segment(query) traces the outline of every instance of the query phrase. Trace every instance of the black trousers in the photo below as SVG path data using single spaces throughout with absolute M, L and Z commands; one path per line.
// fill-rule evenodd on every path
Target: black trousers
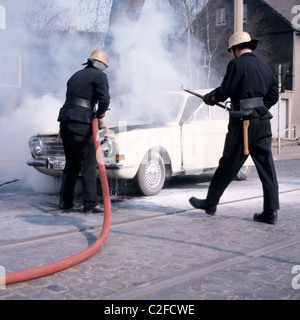
M 97 200 L 97 178 L 96 174 L 97 166 L 96 154 L 93 139 L 91 125 L 72 122 L 61 122 L 60 129 L 62 139 L 66 158 L 66 165 L 63 174 L 62 183 L 60 193 L 60 202 L 69 205 L 73 204 L 73 198 L 76 181 L 81 171 L 83 186 L 83 200 L 84 210 L 88 210 L 93 208 L 100 203 Z
M 250 120 L 249 131 L 249 151 L 257 170 L 263 189 L 264 203 L 263 207 L 264 211 L 270 210 L 279 209 L 278 183 L 271 149 L 272 137 L 270 119 L 254 118 Z M 246 160 L 248 156 L 244 155 L 243 146 L 243 121 L 231 118 L 228 127 L 228 131 L 225 142 L 223 154 L 215 173 L 210 184 L 206 200 L 209 205 L 217 205 L 223 193 L 232 180 L 234 179 Z

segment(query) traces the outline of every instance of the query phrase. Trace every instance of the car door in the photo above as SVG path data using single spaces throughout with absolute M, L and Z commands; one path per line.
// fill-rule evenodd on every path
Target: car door
M 222 156 L 225 140 L 226 134 L 228 130 L 229 113 L 225 110 L 217 106 L 207 106 L 209 109 L 209 119 L 206 121 L 202 121 L 200 125 L 201 125 L 204 133 L 204 168 L 214 168 L 218 166 L 219 160 Z
M 207 121 L 209 118 L 209 109 L 205 107 L 205 104 L 199 98 L 191 96 L 187 100 L 184 111 L 182 115 L 180 123 L 181 127 L 182 160 L 182 170 L 187 174 L 197 174 L 201 173 L 204 167 L 204 134 L 203 127 L 199 124 L 203 121 Z
M 225 137 L 227 131 L 228 119 L 228 113 L 224 110 L 216 106 L 211 107 L 206 105 L 198 99 L 198 107 L 188 120 L 182 123 L 182 166 L 186 174 L 200 174 L 204 169 L 217 167 L 220 158 L 222 154 Z

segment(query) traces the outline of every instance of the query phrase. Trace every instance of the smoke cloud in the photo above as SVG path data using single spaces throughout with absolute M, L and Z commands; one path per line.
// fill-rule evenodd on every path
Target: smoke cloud
M 184 77 L 183 70 L 180 70 L 180 64 L 176 69 L 174 65 L 173 56 L 168 52 L 169 38 L 175 27 L 175 18 L 159 10 L 153 1 L 146 1 L 140 18 L 137 22 L 130 20 L 124 21 L 119 25 L 114 26 L 113 31 L 114 44 L 113 51 L 118 57 L 118 70 L 115 75 L 116 77 L 114 84 L 120 92 L 140 92 L 160 90 L 174 89 L 178 90 Z
M 73 73 L 82 67 L 82 63 L 86 62 L 92 50 L 97 47 L 99 40 L 88 35 L 64 31 L 44 31 L 34 32 L 25 27 L 27 1 L 19 1 L 17 6 L 14 0 L 8 1 L 1 0 L 1 4 L 5 7 L 7 16 L 7 28 L 1 31 L 1 40 L 0 57 L 1 61 L 0 98 L 0 184 L 12 180 L 27 177 L 24 181 L 26 186 L 42 191 L 52 190 L 53 180 L 28 166 L 26 161 L 31 158 L 28 141 L 31 136 L 38 133 L 57 133 L 59 126 L 57 120 L 58 112 L 64 101 L 66 82 Z M 13 66 L 4 66 L 3 61 L 12 57 L 14 62 Z M 19 82 L 14 80 L 20 78 Z
M 23 73 L 22 78 L 26 80 L 22 85 L 22 98 L 17 109 L 8 111 L 4 102 L 0 100 L 0 183 L 14 179 L 26 176 L 26 183 L 31 187 L 40 190 L 47 189 L 50 184 L 46 177 L 32 168 L 27 166 L 26 161 L 31 157 L 28 145 L 28 140 L 32 134 L 58 132 L 57 116 L 64 99 L 66 82 L 71 75 L 80 69 L 93 50 L 101 46 L 99 39 L 88 38 L 73 32 L 54 32 L 46 34 L 44 38 L 40 38 L 28 33 L 21 22 L 24 17 L 24 12 L 21 6 L 14 6 L 14 1 L 7 1 L 5 5 L 8 13 L 11 5 L 14 10 L 14 21 L 20 22 L 14 26 L 11 32 L 15 37 L 8 36 L 5 43 L 6 47 L 13 52 L 17 52 L 22 58 Z M 124 21 L 119 25 L 115 25 L 112 31 L 114 40 L 112 49 L 113 54 L 107 74 L 109 78 L 112 98 L 111 109 L 107 114 L 105 121 L 108 126 L 118 120 L 131 121 L 137 113 L 137 109 L 143 110 L 142 101 L 135 100 L 134 104 L 126 106 L 126 110 L 118 110 L 115 102 L 121 94 L 144 93 L 168 90 L 180 90 L 181 85 L 188 82 L 188 75 L 186 70 L 182 70 L 183 61 L 174 59 L 169 50 L 170 35 L 174 32 L 176 21 L 174 17 L 166 11 L 159 10 L 154 1 L 147 0 L 145 4 L 139 21 Z M 6 90 L 2 86 L 1 95 L 6 97 L 11 95 L 12 90 Z M 7 22 L 7 34 L 11 26 Z M 168 114 L 168 109 L 163 111 Z
M 114 40 L 112 50 L 115 56 L 111 60 L 111 66 L 108 72 L 112 72 L 111 90 L 117 101 L 120 94 L 147 94 L 171 90 L 179 91 L 182 84 L 187 81 L 187 73 L 182 69 L 183 61 L 176 61 L 174 53 L 171 53 L 168 47 L 170 46 L 170 38 L 176 28 L 176 22 L 175 17 L 167 11 L 163 11 L 156 5 L 155 1 L 146 1 L 139 20 L 138 21 L 126 20 L 122 20 L 120 24 L 114 26 L 111 31 Z M 116 119 L 124 121 L 135 121 L 139 117 L 140 113 L 148 113 L 145 109 L 147 104 L 142 100 L 138 100 L 138 95 L 127 105 L 121 110 L 112 98 L 111 111 L 107 113 L 107 122 L 114 122 Z M 161 112 L 168 113 L 168 110 L 161 110 Z M 152 102 L 152 107 L 156 106 Z
M 4 117 L 0 117 L 0 151 L 0 183 L 16 179 L 25 178 L 25 185 L 39 191 L 52 191 L 54 184 L 53 180 L 47 177 L 42 175 L 26 165 L 26 161 L 31 158 L 28 142 L 29 138 L 34 134 L 41 133 L 54 133 L 58 132 L 58 124 L 56 120 L 61 101 L 51 95 L 44 95 L 43 97 L 37 98 L 30 96 L 26 96 L 20 107 Z

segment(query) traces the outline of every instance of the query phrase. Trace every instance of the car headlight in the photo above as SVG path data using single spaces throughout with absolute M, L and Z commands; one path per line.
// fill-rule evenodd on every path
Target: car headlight
M 102 150 L 104 157 L 106 157 L 110 158 L 115 156 L 116 152 L 115 143 L 115 139 L 110 137 L 102 137 L 101 140 L 101 144 Z
M 40 138 L 36 137 L 30 139 L 29 144 L 31 152 L 34 155 L 39 156 L 43 155 L 43 144 Z

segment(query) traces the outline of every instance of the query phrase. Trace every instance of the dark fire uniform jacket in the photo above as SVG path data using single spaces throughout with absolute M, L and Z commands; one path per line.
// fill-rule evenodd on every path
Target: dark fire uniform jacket
M 98 103 L 98 108 L 96 116 L 102 115 L 107 109 L 109 105 L 110 101 L 109 89 L 108 80 L 106 74 L 91 66 L 87 66 L 87 67 L 77 72 L 68 80 L 67 84 L 67 88 L 66 97 L 77 97 L 93 101 L 94 103 Z M 74 105 L 72 106 L 64 107 L 63 111 L 58 120 L 59 121 L 75 121 L 90 124 L 92 121 L 92 110 L 78 105 Z
M 277 80 L 268 66 L 260 60 L 252 53 L 246 53 L 241 56 L 230 61 L 227 67 L 226 74 L 220 87 L 215 90 L 215 99 L 218 101 L 224 101 L 230 97 L 234 111 L 239 111 L 239 101 L 243 99 L 262 97 L 264 102 L 264 106 L 259 107 L 254 110 L 253 117 L 267 117 L 272 118 L 271 114 L 267 111 L 278 101 L 278 85 Z

